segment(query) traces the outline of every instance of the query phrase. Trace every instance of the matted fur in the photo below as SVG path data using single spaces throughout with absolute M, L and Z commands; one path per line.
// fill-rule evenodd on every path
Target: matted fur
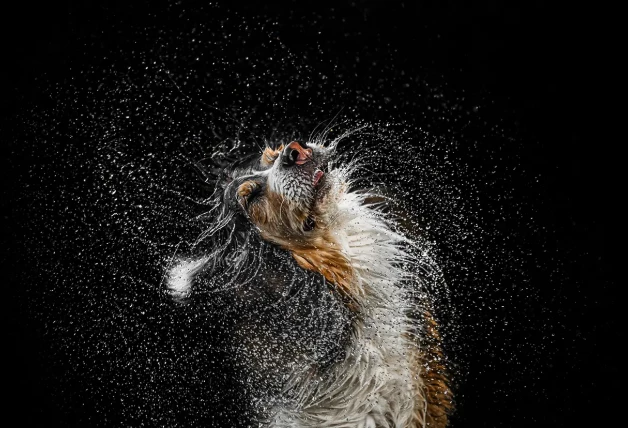
M 231 241 L 257 236 L 289 252 L 301 268 L 320 274 L 327 280 L 331 294 L 352 313 L 341 359 L 328 364 L 298 363 L 283 377 L 281 389 L 274 396 L 257 398 L 260 422 L 269 427 L 303 428 L 314 427 L 359 428 L 446 427 L 452 403 L 437 327 L 432 315 L 414 297 L 420 282 L 417 273 L 421 261 L 406 251 L 415 245 L 410 239 L 396 232 L 394 221 L 378 209 L 379 205 L 367 203 L 372 193 L 351 190 L 351 167 L 334 167 L 333 149 L 310 143 L 306 152 L 298 147 L 303 164 L 283 166 L 279 163 L 290 149 L 290 145 L 266 150 L 249 167 L 229 166 L 227 178 L 217 188 L 215 225 L 205 234 L 216 240 L 220 249 L 195 260 L 181 259 L 170 271 L 169 286 L 175 296 L 185 296 L 202 267 L 225 263 L 215 258 L 228 258 Z M 247 259 L 232 259 L 244 267 Z M 324 169 L 325 182 L 318 183 Z

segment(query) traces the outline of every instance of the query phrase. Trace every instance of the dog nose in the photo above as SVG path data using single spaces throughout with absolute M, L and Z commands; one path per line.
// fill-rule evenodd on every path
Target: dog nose
M 282 165 L 285 167 L 290 167 L 296 165 L 301 165 L 307 162 L 310 158 L 312 154 L 312 149 L 305 147 L 301 143 L 294 141 L 287 145 L 284 149 L 282 153 Z

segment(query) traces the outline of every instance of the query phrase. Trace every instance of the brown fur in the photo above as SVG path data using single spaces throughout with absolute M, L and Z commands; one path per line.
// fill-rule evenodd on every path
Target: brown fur
M 415 427 L 445 428 L 448 423 L 449 415 L 453 409 L 452 393 L 449 387 L 448 375 L 444 356 L 440 345 L 441 341 L 437 323 L 430 312 L 426 310 L 423 315 L 425 330 L 419 341 L 419 352 L 417 356 L 417 367 L 419 371 L 417 379 L 421 379 L 422 387 L 427 403 L 426 409 L 418 409 L 415 418 Z
M 337 286 L 342 295 L 353 300 L 357 294 L 363 294 L 355 285 L 353 270 L 350 263 L 338 248 L 325 239 L 325 236 L 315 240 L 313 245 L 304 246 L 287 244 L 286 248 L 292 252 L 293 256 L 299 265 L 305 269 L 319 272 L 331 283 Z
M 238 188 L 237 192 L 240 203 L 245 207 L 247 207 L 247 199 L 251 193 L 260 185 L 252 179 L 241 184 Z
M 261 164 L 268 167 L 272 165 L 279 155 L 285 146 L 282 143 L 277 149 L 273 149 L 269 147 L 266 147 L 262 154 L 261 160 Z
M 279 240 L 292 240 L 304 241 L 304 236 L 295 232 L 300 229 L 302 224 L 307 217 L 307 212 L 298 209 L 290 204 L 283 196 L 267 189 L 263 197 L 252 203 L 248 208 L 248 213 L 252 221 L 261 230 L 263 238 L 279 244 Z M 246 185 L 250 182 L 246 182 L 241 185 L 239 189 Z

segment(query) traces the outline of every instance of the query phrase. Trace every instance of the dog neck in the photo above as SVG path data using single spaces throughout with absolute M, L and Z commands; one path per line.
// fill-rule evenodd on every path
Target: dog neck
M 314 240 L 305 245 L 290 245 L 289 249 L 300 266 L 306 269 L 320 272 L 347 299 L 352 310 L 367 311 L 370 306 L 380 306 L 398 294 L 396 284 L 403 278 L 403 272 L 399 266 L 407 256 L 399 245 L 408 240 L 391 230 L 385 215 L 375 208 L 373 204 L 366 204 L 367 195 L 350 192 L 340 195 L 331 211 L 326 214 L 330 220 L 325 230 Z

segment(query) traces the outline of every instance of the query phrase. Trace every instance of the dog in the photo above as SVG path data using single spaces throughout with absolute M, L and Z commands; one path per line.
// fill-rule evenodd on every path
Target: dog
M 401 233 L 395 219 L 383 209 L 385 199 L 371 189 L 355 189 L 355 163 L 341 164 L 335 156 L 339 139 L 327 144 L 317 140 L 306 143 L 296 141 L 264 148 L 263 152 L 240 156 L 211 173 L 214 194 L 209 198 L 208 225 L 197 241 L 205 244 L 201 252 L 174 260 L 167 274 L 168 292 L 182 303 L 204 290 L 211 295 L 232 292 L 231 303 L 242 317 L 231 329 L 233 364 L 239 374 L 242 388 L 260 426 L 279 428 L 339 427 L 356 428 L 446 427 L 454 405 L 437 325 L 422 286 L 421 271 L 422 258 L 413 239 Z

